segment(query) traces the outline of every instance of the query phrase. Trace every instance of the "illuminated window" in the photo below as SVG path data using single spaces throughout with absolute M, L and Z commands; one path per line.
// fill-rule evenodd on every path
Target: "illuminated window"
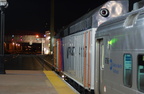
M 132 56 L 129 54 L 125 54 L 124 57 L 124 85 L 128 87 L 131 87 L 132 85 Z
M 137 77 L 138 75 L 137 80 L 138 84 L 137 82 L 138 88 L 138 90 L 144 92 L 144 55 L 138 55 L 138 73 Z

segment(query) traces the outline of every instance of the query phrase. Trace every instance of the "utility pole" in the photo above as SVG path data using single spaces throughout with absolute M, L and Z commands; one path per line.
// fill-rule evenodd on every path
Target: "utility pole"
M 51 10 L 50 23 L 50 34 L 51 32 L 50 37 L 51 35 L 50 44 L 50 51 L 53 52 L 54 38 L 54 32 L 55 34 L 54 27 L 54 0 L 51 0 Z

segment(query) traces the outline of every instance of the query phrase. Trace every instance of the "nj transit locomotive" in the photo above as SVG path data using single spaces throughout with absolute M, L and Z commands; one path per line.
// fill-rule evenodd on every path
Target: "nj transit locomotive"
M 94 69 L 96 68 L 95 65 L 94 66 L 96 56 L 95 55 L 95 34 L 99 25 L 108 20 L 119 16 L 127 12 L 128 10 L 128 2 L 127 0 L 123 0 L 121 1 L 109 1 L 100 7 L 93 10 L 87 14 L 83 16 L 71 24 L 59 33 L 60 38 L 57 39 L 57 51 L 53 52 L 56 53 L 57 53 L 57 62 L 54 63 L 55 65 L 56 70 L 62 73 L 68 78 L 69 78 L 68 82 L 77 89 L 80 93 L 84 93 L 85 91 L 85 89 L 91 91 L 95 90 L 94 89 L 94 78 L 95 80 L 94 75 Z M 99 71 L 97 70 L 95 70 L 95 71 Z M 84 89 L 84 90 L 82 89 L 83 87 Z

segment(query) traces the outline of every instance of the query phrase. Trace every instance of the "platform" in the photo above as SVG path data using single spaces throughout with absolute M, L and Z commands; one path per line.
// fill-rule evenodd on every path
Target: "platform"
M 0 77 L 0 94 L 80 94 L 76 91 L 62 80 L 55 72 L 51 71 L 44 71 L 22 70 L 6 70 L 6 74 L 1 74 Z

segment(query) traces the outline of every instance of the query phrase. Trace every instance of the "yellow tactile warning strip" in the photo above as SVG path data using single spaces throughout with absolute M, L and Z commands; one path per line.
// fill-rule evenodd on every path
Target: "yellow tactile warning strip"
M 61 80 L 63 79 L 61 79 L 52 71 L 44 71 L 44 72 L 46 76 L 52 84 L 58 93 L 59 94 L 78 94 L 64 82 Z

